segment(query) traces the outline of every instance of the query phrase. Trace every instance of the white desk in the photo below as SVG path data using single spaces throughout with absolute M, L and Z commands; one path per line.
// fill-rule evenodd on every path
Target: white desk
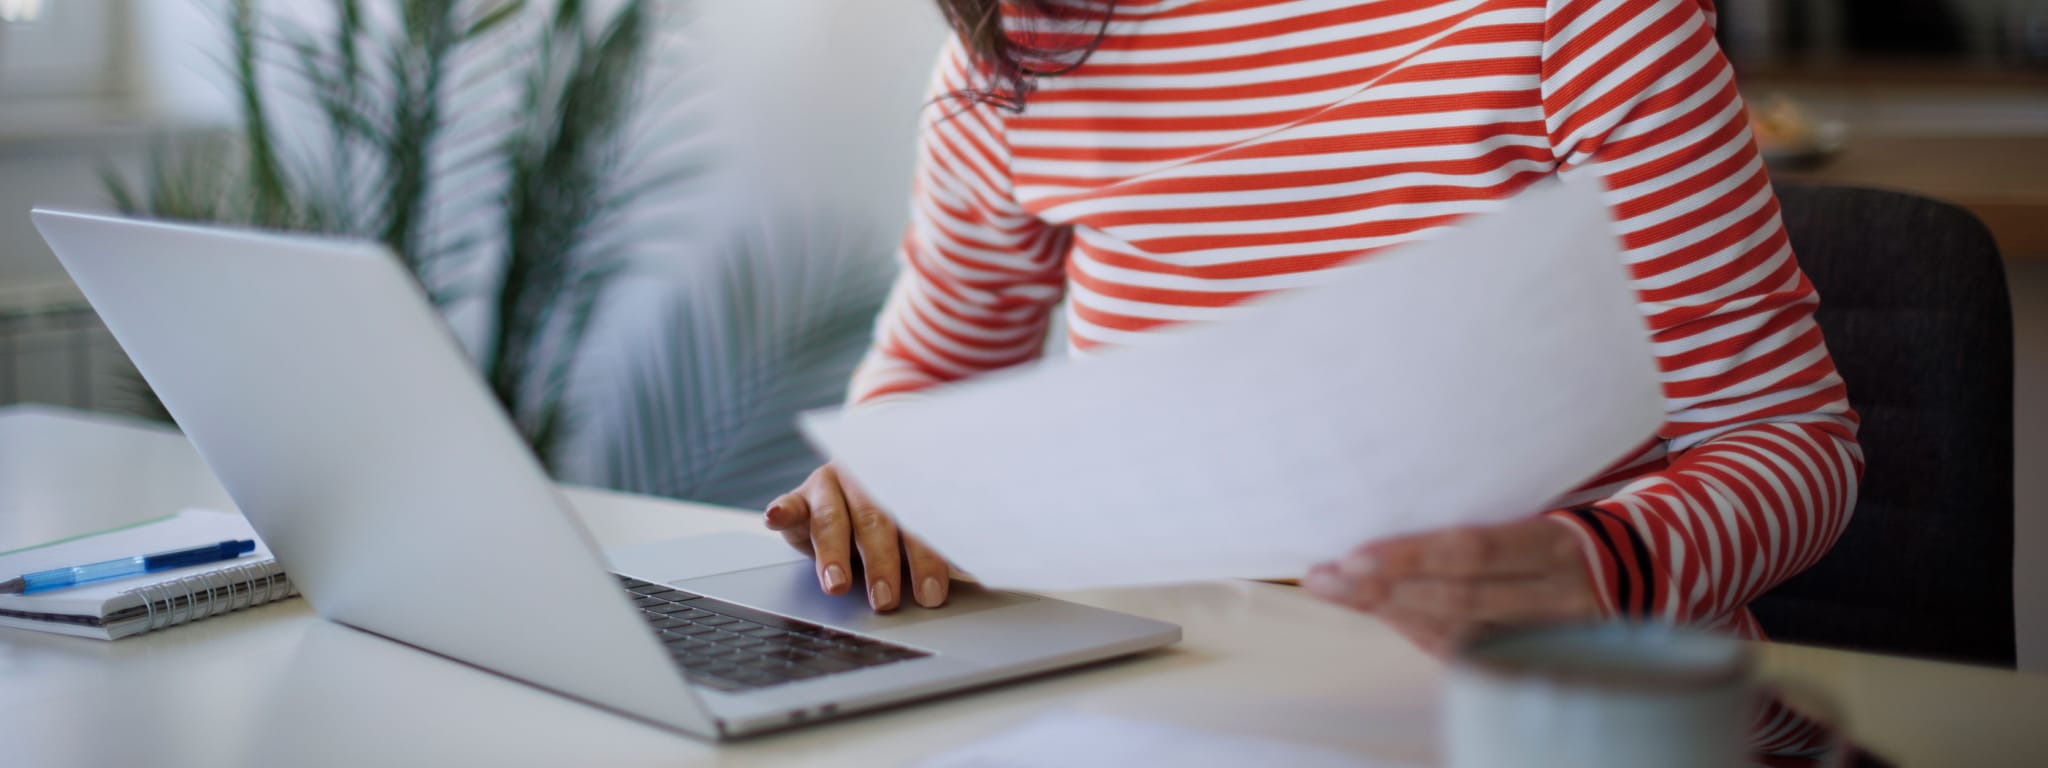
M 0 764 L 28 766 L 451 765 L 895 765 L 963 744 L 1043 712 L 1070 709 L 1253 733 L 1423 762 L 1432 760 L 1440 667 L 1372 619 L 1311 600 L 1291 587 L 1223 581 L 1182 587 L 1073 593 L 1063 597 L 1179 623 L 1186 639 L 1170 651 L 725 746 L 715 746 L 566 700 L 461 664 L 323 621 L 297 599 L 112 643 L 0 628 Z M 183 438 L 172 432 L 45 408 L 0 408 L 0 550 L 194 505 L 228 506 Z M 2048 677 L 1807 648 L 1773 647 L 1764 652 L 1767 668 L 1788 669 L 1843 698 L 1859 738 L 1904 766 L 2048 764 Z M 570 495 L 598 542 L 610 546 L 723 530 L 759 530 L 757 515 L 579 489 Z M 475 583 L 449 588 L 465 598 L 517 600 Z

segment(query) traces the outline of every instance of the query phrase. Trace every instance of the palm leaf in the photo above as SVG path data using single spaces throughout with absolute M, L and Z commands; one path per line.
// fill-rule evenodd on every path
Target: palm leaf
M 263 97 L 262 83 L 258 69 L 259 19 L 254 0 L 233 0 L 229 12 L 230 38 L 243 123 L 242 134 L 248 157 L 247 166 L 253 206 L 254 224 L 286 229 L 295 217 L 295 202 L 278 155 Z
M 628 0 L 593 37 L 585 28 L 579 3 L 563 3 L 540 39 L 540 53 L 525 85 L 523 109 L 530 117 L 505 148 L 510 181 L 504 203 L 506 230 L 504 273 L 493 304 L 499 324 L 483 359 L 486 378 L 544 461 L 552 463 L 557 439 L 568 429 L 561 401 L 603 279 L 616 269 L 611 248 L 593 248 L 588 234 L 601 230 L 622 210 L 610 183 L 625 173 L 620 161 L 646 56 L 647 9 L 637 0 Z
M 629 491 L 757 508 L 802 480 L 819 462 L 794 429 L 794 416 L 802 410 L 838 403 L 869 337 L 873 318 L 885 296 L 893 267 L 875 239 L 812 214 L 762 221 L 719 252 L 711 267 L 652 314 L 657 327 L 634 335 L 635 342 L 619 359 L 620 372 L 592 382 L 590 401 L 609 404 L 606 411 L 592 419 L 594 463 L 575 479 Z
M 613 277 L 652 243 L 676 244 L 675 208 L 726 194 L 725 189 L 685 189 L 709 167 L 717 147 L 704 141 L 695 71 L 651 73 L 670 63 L 648 53 L 655 37 L 648 2 L 625 0 L 595 25 L 589 3 L 567 0 L 538 15 L 522 0 L 334 0 L 334 27 L 319 35 L 261 18 L 255 0 L 226 0 L 229 50 L 221 65 L 236 87 L 243 118 L 238 139 L 159 149 L 138 185 L 106 173 L 107 191 L 125 211 L 162 217 L 338 232 L 381 240 L 397 252 L 444 310 L 479 307 L 486 318 L 478 354 L 492 388 L 543 461 L 556 462 L 568 441 L 597 447 L 571 478 L 638 491 L 755 505 L 799 480 L 817 461 L 792 429 L 796 411 L 838 402 L 892 272 L 875 240 L 811 214 L 760 221 L 730 236 L 699 280 L 680 287 L 644 334 L 603 337 L 598 344 L 629 347 L 614 375 L 592 380 L 584 351 L 603 326 L 593 320 L 618 294 Z M 326 135 L 279 134 L 293 115 L 324 120 Z

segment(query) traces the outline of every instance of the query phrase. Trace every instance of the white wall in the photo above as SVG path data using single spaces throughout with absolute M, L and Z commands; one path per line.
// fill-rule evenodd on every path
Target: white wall
M 717 139 L 726 146 L 724 166 L 763 186 L 828 207 L 852 212 L 881 231 L 884 241 L 893 243 L 906 219 L 915 134 L 927 78 L 946 28 L 930 0 L 869 0 L 821 3 L 814 0 L 703 0 L 689 5 L 688 43 L 695 51 L 690 64 L 711 80 L 712 112 L 720 116 Z
M 23 291 L 46 293 L 53 284 L 61 295 L 66 278 L 29 223 L 28 210 L 37 205 L 104 208 L 110 204 L 98 179 L 98 169 L 108 165 L 134 176 L 146 147 L 160 136 L 216 127 L 232 119 L 231 102 L 218 84 L 218 65 L 208 57 L 221 35 L 196 0 L 62 0 L 43 3 L 38 21 L 27 26 L 0 25 L 0 304 L 19 303 Z

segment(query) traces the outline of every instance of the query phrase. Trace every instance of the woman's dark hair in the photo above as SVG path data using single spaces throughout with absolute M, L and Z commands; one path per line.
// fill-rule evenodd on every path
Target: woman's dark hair
M 937 0 L 940 9 L 972 58 L 988 75 L 985 87 L 948 93 L 941 99 L 985 103 L 1015 112 L 1021 111 L 1037 77 L 1056 76 L 1077 68 L 1101 43 L 1117 0 Z

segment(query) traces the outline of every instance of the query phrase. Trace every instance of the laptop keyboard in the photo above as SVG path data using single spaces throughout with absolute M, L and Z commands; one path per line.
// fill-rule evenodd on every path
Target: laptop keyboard
M 712 599 L 659 584 L 615 574 L 664 643 L 672 659 L 692 682 L 722 691 L 737 691 L 761 688 L 927 656 L 920 651 Z

